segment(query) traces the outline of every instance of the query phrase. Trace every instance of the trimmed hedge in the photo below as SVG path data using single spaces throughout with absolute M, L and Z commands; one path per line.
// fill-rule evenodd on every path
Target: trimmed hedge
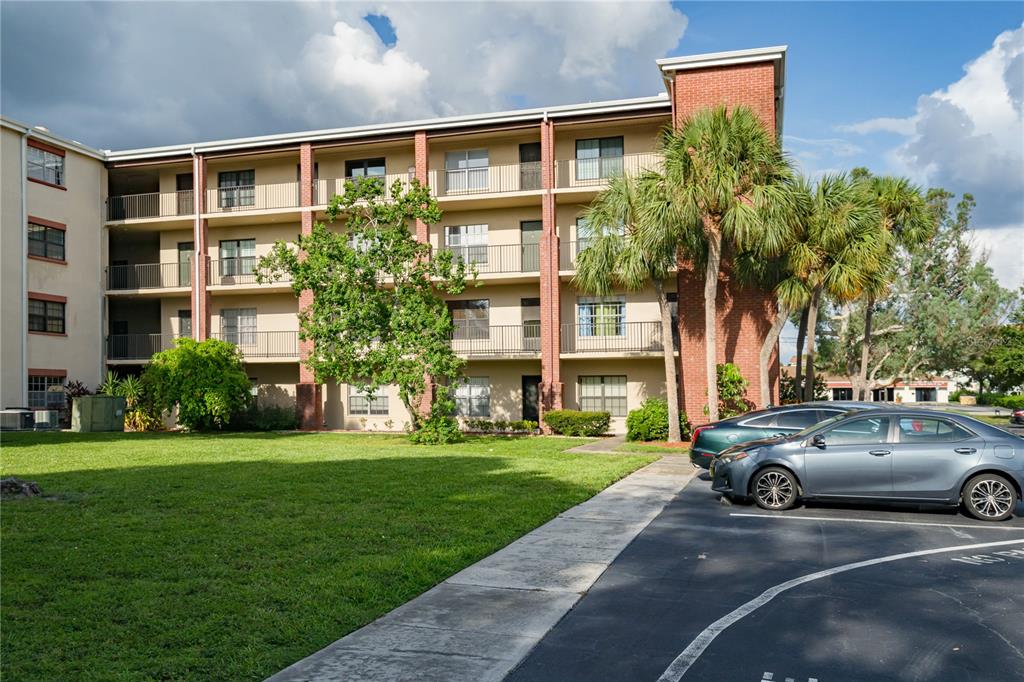
M 611 415 L 607 412 L 587 412 L 572 410 L 554 410 L 544 414 L 543 419 L 545 424 L 558 434 L 569 436 L 600 436 L 606 433 L 610 424 Z
M 474 432 L 487 433 L 512 434 L 535 433 L 538 427 L 538 423 L 530 420 L 514 420 L 510 421 L 502 420 L 472 419 L 466 419 L 465 424 L 466 430 Z
M 1024 409 L 1024 395 L 1012 395 L 997 393 L 987 393 L 978 397 L 978 404 L 982 405 L 1000 407 L 1010 409 Z
M 295 430 L 298 426 L 297 414 L 294 408 L 290 408 L 275 406 L 262 407 L 252 406 L 246 411 L 233 415 L 228 425 L 228 430 L 245 431 L 276 431 Z
M 660 398 L 647 398 L 639 408 L 629 412 L 626 422 L 627 430 L 627 440 L 634 441 L 664 441 L 668 439 L 669 422 L 667 401 Z M 680 411 L 679 417 L 681 436 L 682 440 L 689 440 L 691 431 L 691 424 L 685 412 Z

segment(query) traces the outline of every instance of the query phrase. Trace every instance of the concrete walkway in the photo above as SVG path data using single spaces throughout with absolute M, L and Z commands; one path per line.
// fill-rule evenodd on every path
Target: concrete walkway
M 386 615 L 269 678 L 274 682 L 343 680 L 471 682 L 502 679 L 576 603 L 618 555 L 665 507 L 696 472 L 686 457 L 671 455 L 643 468 Z
M 624 434 L 599 439 L 589 443 L 569 449 L 565 452 L 576 453 L 622 454 L 624 453 L 617 452 L 617 448 L 626 443 L 626 438 Z

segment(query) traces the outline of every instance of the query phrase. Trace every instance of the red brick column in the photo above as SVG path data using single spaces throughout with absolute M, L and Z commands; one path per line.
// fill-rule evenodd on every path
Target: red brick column
M 195 212 L 193 261 L 191 277 L 192 281 L 192 298 L 191 302 L 193 322 L 193 337 L 198 341 L 204 341 L 210 337 L 211 329 L 211 304 L 208 283 L 210 260 L 208 253 L 208 221 L 201 216 L 207 212 L 206 201 L 207 170 L 205 157 L 197 154 L 193 159 L 193 201 Z
M 296 409 L 299 427 L 303 430 L 320 430 L 323 425 L 322 389 L 312 371 L 306 366 L 306 360 L 313 354 L 313 342 L 308 340 L 299 340 L 299 382 L 296 386 Z M 300 148 L 300 185 L 299 192 L 301 211 L 301 234 L 305 236 L 312 233 L 314 218 L 312 209 L 313 201 L 313 175 L 314 163 L 312 145 L 304 142 Z M 299 297 L 298 306 L 301 311 L 312 305 L 314 296 L 312 290 L 303 290 Z
M 563 409 L 563 388 L 560 370 L 560 338 L 561 334 L 559 261 L 559 239 L 557 233 L 557 207 L 556 196 L 553 192 L 555 185 L 555 135 L 553 121 L 543 121 L 541 127 L 542 201 L 542 221 L 543 229 L 540 244 L 541 370 L 541 414 L 549 410 Z
M 424 186 L 429 185 L 429 145 L 426 131 L 417 131 L 414 135 L 414 177 Z M 419 410 L 421 415 L 425 416 L 429 415 L 432 407 L 434 392 L 432 379 L 428 374 L 425 378 L 425 389 L 419 400 Z M 422 220 L 416 219 L 416 240 L 422 243 L 429 243 L 429 225 Z
M 698 110 L 723 104 L 728 106 L 747 105 L 758 115 L 770 131 L 775 135 L 775 68 L 772 61 L 675 71 L 673 77 L 673 110 L 677 126 Z M 735 362 L 749 383 L 747 397 L 757 404 L 760 394 L 758 360 L 761 343 L 775 319 L 776 308 L 771 292 L 735 286 L 723 273 L 728 270 L 724 261 L 718 291 L 717 363 Z M 683 407 L 694 424 L 706 423 L 707 383 L 704 362 L 703 272 L 695 272 L 690 263 L 681 260 L 677 275 L 680 337 L 680 376 Z M 772 402 L 778 404 L 778 349 L 775 350 L 769 371 Z

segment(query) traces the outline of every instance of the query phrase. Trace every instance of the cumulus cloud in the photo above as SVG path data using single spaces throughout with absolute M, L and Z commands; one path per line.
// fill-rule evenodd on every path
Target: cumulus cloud
M 878 132 L 887 132 L 902 135 L 913 135 L 916 125 L 916 118 L 904 118 L 880 117 L 857 123 L 837 126 L 836 129 L 841 132 L 850 132 L 860 134 L 870 134 Z
M 686 30 L 687 18 L 667 1 L 636 3 L 274 3 L 256 2 L 154 3 L 2 3 L 2 89 L 4 114 L 43 125 L 96 146 L 120 148 L 512 108 L 654 94 L 662 88 L 653 60 L 674 49 Z M 37 25 L 74 25 L 76 29 L 43 51 L 33 43 Z M 394 43 L 385 45 L 365 18 L 369 14 L 387 17 L 395 33 Z

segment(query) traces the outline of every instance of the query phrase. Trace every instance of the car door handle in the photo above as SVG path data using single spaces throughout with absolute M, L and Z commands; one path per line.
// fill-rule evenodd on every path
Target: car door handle
M 892 451 L 884 450 L 870 450 L 869 454 L 880 457 L 889 455 Z
M 963 447 L 959 448 L 956 448 L 954 451 L 959 454 L 972 454 L 977 452 L 977 449 L 972 447 Z

